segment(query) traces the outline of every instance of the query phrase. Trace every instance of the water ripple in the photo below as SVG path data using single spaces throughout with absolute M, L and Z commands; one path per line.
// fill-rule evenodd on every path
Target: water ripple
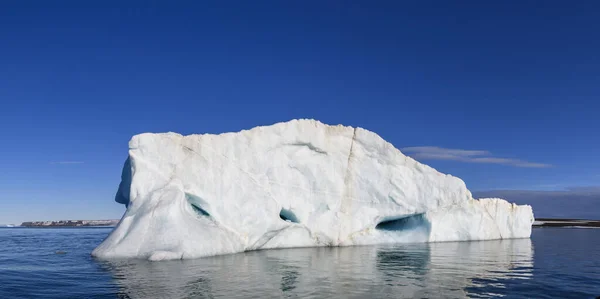
M 532 239 L 402 245 L 323 248 L 307 248 L 257 251 L 193 260 L 156 262 L 137 260 L 97 261 L 88 254 L 108 233 L 109 229 L 0 229 L 0 298 L 501 298 L 594 298 L 600 294 L 600 230 L 535 229 Z

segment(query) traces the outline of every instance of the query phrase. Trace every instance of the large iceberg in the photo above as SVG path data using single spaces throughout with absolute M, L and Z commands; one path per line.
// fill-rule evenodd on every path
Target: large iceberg
M 530 206 L 519 206 L 500 199 L 474 199 L 462 180 L 439 172 L 406 156 L 376 134 L 361 128 L 330 126 L 314 120 L 293 120 L 234 133 L 193 135 L 184 136 L 174 133 L 153 134 L 147 133 L 134 136 L 129 144 L 129 156 L 124 166 L 116 201 L 127 206 L 125 214 L 114 230 L 92 253 L 95 257 L 110 258 L 184 259 L 262 249 L 313 246 L 338 246 L 392 243 L 529 238 L 534 217 Z

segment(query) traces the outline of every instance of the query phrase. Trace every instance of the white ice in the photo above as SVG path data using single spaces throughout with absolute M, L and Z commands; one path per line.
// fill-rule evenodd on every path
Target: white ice
M 191 258 L 269 248 L 358 245 L 388 243 L 480 240 L 530 237 L 534 217 L 530 206 L 518 206 L 501 199 L 474 199 L 462 180 L 439 172 L 406 156 L 376 134 L 361 128 L 326 125 L 314 120 L 294 120 L 235 133 L 192 135 L 184 136 L 174 133 L 135 135 L 129 143 L 129 157 L 125 163 L 116 201 L 127 205 L 127 211 L 113 232 L 93 251 L 93 255 L 102 258 L 145 258 L 153 260 Z

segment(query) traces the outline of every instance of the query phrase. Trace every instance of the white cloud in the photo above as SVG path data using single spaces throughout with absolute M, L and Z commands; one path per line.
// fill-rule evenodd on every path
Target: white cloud
M 401 151 L 417 160 L 448 160 L 472 163 L 493 164 L 499 164 L 517 167 L 536 168 L 544 168 L 553 166 L 549 164 L 529 162 L 517 159 L 494 157 L 489 151 L 481 150 L 450 149 L 433 146 L 422 146 L 418 147 L 406 147 L 401 149 Z
M 50 162 L 50 164 L 61 165 L 67 165 L 80 164 L 84 164 L 84 162 L 82 161 L 56 161 L 54 162 Z

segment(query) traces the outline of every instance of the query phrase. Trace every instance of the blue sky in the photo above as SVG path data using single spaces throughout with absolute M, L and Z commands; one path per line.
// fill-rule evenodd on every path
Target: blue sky
M 315 118 L 327 123 L 360 126 L 373 131 L 414 157 L 444 172 L 462 177 L 471 190 L 538 190 L 564 192 L 576 187 L 600 185 L 599 131 L 600 59 L 600 3 L 596 1 L 495 1 L 463 1 L 459 3 L 424 1 L 335 2 L 331 1 L 214 1 L 131 2 L 111 1 L 11 1 L 0 1 L 0 136 L 0 223 L 13 223 L 27 220 L 120 218 L 125 208 L 113 201 L 130 136 L 143 132 L 215 133 L 238 130 L 298 118 Z M 552 209 L 544 216 L 563 215 L 565 208 L 562 204 L 553 215 Z M 577 211 L 577 199 L 566 202 Z

